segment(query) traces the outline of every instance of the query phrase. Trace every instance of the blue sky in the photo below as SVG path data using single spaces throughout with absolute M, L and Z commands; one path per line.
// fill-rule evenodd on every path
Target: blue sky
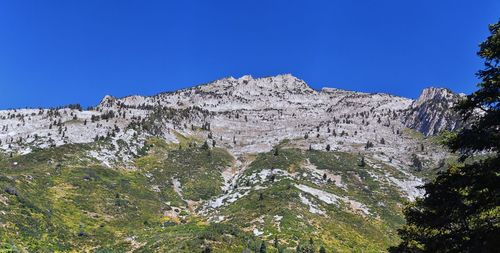
M 477 82 L 474 73 L 483 66 L 476 54 L 478 44 L 488 36 L 487 24 L 496 22 L 500 16 L 500 1 L 487 0 L 469 1 L 451 0 L 387 1 L 383 0 L 349 1 L 280 1 L 276 0 L 206 1 L 104 1 L 100 0 L 70 1 L 34 1 L 2 0 L 0 4 L 0 108 L 54 106 L 72 103 L 80 103 L 85 106 L 96 104 L 106 94 L 121 96 L 136 94 L 150 95 L 195 85 L 228 76 L 238 77 L 248 73 L 256 77 L 290 73 L 304 80 L 314 88 L 327 86 L 369 92 L 384 92 L 413 98 L 418 96 L 422 88 L 430 86 L 448 87 L 457 92 L 472 92 Z

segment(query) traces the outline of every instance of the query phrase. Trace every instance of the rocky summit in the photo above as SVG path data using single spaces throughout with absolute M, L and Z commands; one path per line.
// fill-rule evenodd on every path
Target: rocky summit
M 300 79 L 288 74 L 261 78 L 246 76 L 237 79 L 230 77 L 194 87 L 152 96 L 104 97 L 97 106 L 84 110 L 78 104 L 48 109 L 17 109 L 0 111 L 0 249 L 15 249 L 22 252 L 82 251 L 87 252 L 253 252 L 267 247 L 268 252 L 295 252 L 297 248 L 315 250 L 323 248 L 328 252 L 380 252 L 399 242 L 396 230 L 404 224 L 402 204 L 425 194 L 418 186 L 435 175 L 452 157 L 440 143 L 440 133 L 445 130 L 454 130 L 463 126 L 451 107 L 463 97 L 446 89 L 427 88 L 417 100 L 380 93 L 367 93 L 329 88 L 314 90 Z

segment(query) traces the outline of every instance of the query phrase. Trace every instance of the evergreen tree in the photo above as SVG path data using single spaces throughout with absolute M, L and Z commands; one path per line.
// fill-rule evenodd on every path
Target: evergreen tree
M 365 144 L 365 149 L 368 149 L 374 146 L 374 145 L 371 141 L 367 141 L 366 146 Z
M 205 141 L 201 147 L 202 149 L 207 150 L 209 149 L 209 146 L 207 141 Z
M 360 167 L 364 167 L 366 163 L 365 164 L 365 160 L 363 156 L 362 156 L 360 160 L 358 162 L 358 166 Z
M 326 253 L 326 248 L 325 250 L 324 246 L 321 246 L 319 252 L 320 253 Z
M 411 159 L 411 163 L 412 161 L 411 167 L 417 171 L 421 171 L 423 167 L 422 161 L 420 159 L 416 154 L 412 154 Z
M 330 144 L 327 144 L 326 149 L 328 151 L 332 150 L 331 149 L 331 148 Z
M 265 241 L 262 241 L 260 248 L 259 253 L 266 253 L 267 251 Z
M 302 253 L 302 248 L 300 244 L 301 243 L 299 243 L 296 248 L 296 253 Z
M 202 253 L 211 253 L 212 251 L 212 250 L 211 246 L 207 245 L 209 246 L 206 246 L 203 248 Z
M 462 162 L 476 154 L 484 154 L 461 165 L 450 166 L 447 170 L 438 174 L 437 178 L 423 187 L 426 192 L 424 197 L 407 206 L 404 211 L 407 223 L 399 232 L 402 242 L 397 246 L 390 249 L 391 252 L 498 252 L 500 245 L 500 111 L 500 21 L 490 26 L 491 35 L 480 46 L 479 56 L 485 60 L 485 69 L 478 72 L 477 76 L 482 79 L 478 85 L 479 89 L 458 104 L 457 108 L 465 120 L 471 123 L 470 127 L 465 128 L 456 133 L 450 133 L 446 134 L 448 145 L 453 152 L 459 153 Z

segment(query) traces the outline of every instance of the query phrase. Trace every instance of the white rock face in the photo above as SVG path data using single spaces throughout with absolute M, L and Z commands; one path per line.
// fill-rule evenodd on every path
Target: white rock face
M 305 185 L 300 184 L 295 187 L 306 193 L 310 194 L 315 197 L 327 204 L 331 204 L 338 205 L 340 200 L 341 201 L 346 204 L 348 208 L 352 211 L 360 214 L 364 216 L 370 215 L 369 209 L 363 204 L 357 201 L 350 199 L 347 197 L 341 197 L 325 191 L 310 187 Z M 300 194 L 301 202 L 309 206 L 310 212 L 315 213 L 320 213 L 321 215 L 321 211 L 309 201 Z
M 419 98 L 415 101 L 412 104 L 408 110 L 403 116 L 403 120 L 406 126 L 417 130 L 423 133 L 427 136 L 437 134 L 444 130 L 454 130 L 463 126 L 465 124 L 460 120 L 460 116 L 451 108 L 464 96 L 462 95 L 456 94 L 447 89 L 430 87 L 423 90 Z
M 78 108 L 0 110 L 0 150 L 7 153 L 28 153 L 35 148 L 44 148 L 72 143 L 92 143 L 97 139 L 107 138 L 109 145 L 99 145 L 88 154 L 110 168 L 118 162 L 128 164 L 133 169 L 133 158 L 139 151 L 148 137 L 155 136 L 172 143 L 178 143 L 179 134 L 204 140 L 211 136 L 217 146 L 226 148 L 237 157 L 249 154 L 269 151 L 277 144 L 287 139 L 293 141 L 294 145 L 304 149 L 310 148 L 323 150 L 328 146 L 333 150 L 357 153 L 403 167 L 409 167 L 411 154 L 421 146 L 421 140 L 404 133 L 407 125 L 428 134 L 433 134 L 445 128 L 453 128 L 457 126 L 449 111 L 454 94 L 442 89 L 426 89 L 417 101 L 381 93 L 372 94 L 328 88 L 318 91 L 311 88 L 303 81 L 289 74 L 262 78 L 242 77 L 237 79 L 230 77 L 194 87 L 152 96 L 131 96 L 120 98 L 105 96 L 98 106 L 90 110 L 82 110 Z M 229 170 L 223 173 L 225 185 L 223 190 L 228 191 L 238 177 L 239 170 Z M 420 155 L 429 164 L 444 158 L 445 152 L 440 149 Z M 213 201 L 210 206 L 215 207 L 240 198 L 242 194 L 231 193 Z M 411 197 L 415 196 L 413 190 L 404 188 L 409 184 L 394 181 Z M 342 188 L 341 178 L 328 174 L 329 178 Z M 311 168 L 313 175 L 318 181 L 324 172 Z M 372 148 L 364 148 L 368 142 L 374 143 Z

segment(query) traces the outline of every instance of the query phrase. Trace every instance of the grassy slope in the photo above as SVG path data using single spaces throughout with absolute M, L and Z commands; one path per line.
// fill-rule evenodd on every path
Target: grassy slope
M 207 151 L 195 148 L 182 150 L 170 150 L 165 145 L 157 149 L 155 145 L 165 144 L 154 140 L 148 144 L 152 150 L 151 154 L 137 159 L 139 169 L 135 171 L 105 168 L 85 154 L 93 147 L 86 145 L 69 145 L 43 150 L 39 150 L 27 155 L 10 158 L 4 156 L 0 157 L 0 245 L 5 249 L 33 252 L 76 251 L 89 251 L 111 249 L 115 252 L 121 252 L 139 245 L 152 250 L 158 238 L 164 246 L 174 242 L 186 252 L 191 252 L 194 248 L 198 249 L 203 244 L 205 233 L 219 235 L 209 232 L 215 228 L 187 214 L 181 225 L 167 226 L 163 211 L 185 203 L 173 190 L 170 179 L 174 175 L 185 185 L 185 197 L 206 199 L 220 192 L 220 185 L 221 178 L 216 176 L 221 167 L 231 163 L 231 158 L 225 151 L 216 149 L 207 157 Z M 154 183 L 160 184 L 160 193 L 150 187 Z M 161 160 L 160 149 L 165 156 Z M 7 194 L 6 189 L 15 190 Z M 143 243 L 135 243 L 136 238 Z
M 272 152 L 259 155 L 246 172 L 247 175 L 271 168 L 286 170 L 290 173 L 305 173 L 302 164 L 305 159 L 309 159 L 319 169 L 324 169 L 342 177 L 343 183 L 347 186 L 347 190 L 343 190 L 331 183 L 325 182 L 320 186 L 312 184 L 307 178 L 295 180 L 279 177 L 273 182 L 265 182 L 262 186 L 267 188 L 255 191 L 226 207 L 219 213 L 227 217 L 225 222 L 229 224 L 235 224 L 249 231 L 264 224 L 264 237 L 271 243 L 276 236 L 283 246 L 291 250 L 299 244 L 306 244 L 311 237 L 315 242 L 317 250 L 321 244 L 333 252 L 377 252 L 384 251 L 388 245 L 396 243 L 398 239 L 395 228 L 401 225 L 404 221 L 401 216 L 400 204 L 403 200 L 397 190 L 391 185 L 374 180 L 366 171 L 370 170 L 382 173 L 398 173 L 384 168 L 379 170 L 368 166 L 362 167 L 357 166 L 358 157 L 346 153 L 313 151 L 302 151 L 295 149 L 285 149 L 280 151 L 278 156 L 274 156 Z M 310 196 L 308 198 L 327 212 L 327 217 L 310 213 L 307 206 L 301 203 L 299 195 L 301 192 L 294 185 L 299 183 L 306 185 L 341 196 L 345 196 L 368 205 L 373 215 L 366 217 L 347 211 L 346 206 L 328 205 Z M 282 216 L 280 225 L 276 225 L 274 216 Z M 242 179 L 243 183 L 247 185 L 246 180 Z M 259 199 L 262 193 L 263 199 Z M 258 220 L 264 220 L 263 224 Z
M 150 139 L 143 149 L 143 155 L 135 160 L 137 171 L 104 168 L 99 162 L 87 155 L 87 151 L 93 149 L 92 145 L 67 145 L 55 148 L 34 151 L 30 154 L 11 158 L 0 156 L 0 249 L 25 249 L 30 252 L 77 251 L 120 252 L 135 249 L 139 252 L 197 252 L 209 244 L 216 252 L 239 252 L 260 247 L 261 240 L 252 235 L 252 229 L 257 226 L 262 230 L 270 252 L 278 251 L 272 246 L 275 236 L 279 241 L 280 247 L 288 248 L 290 252 L 299 244 L 309 244 L 308 239 L 313 238 L 315 249 L 324 244 L 330 252 L 377 252 L 398 241 L 395 229 L 403 223 L 400 211 L 400 204 L 403 200 L 397 190 L 392 185 L 375 179 L 371 176 L 388 174 L 398 177 L 398 171 L 383 165 L 379 168 L 357 166 L 358 156 L 336 152 L 302 151 L 293 148 L 281 149 L 277 157 L 272 152 L 259 154 L 245 173 L 245 177 L 269 168 L 283 169 L 291 173 L 306 173 L 304 167 L 305 161 L 341 177 L 347 189 L 343 190 L 331 183 L 325 182 L 320 186 L 313 184 L 307 175 L 298 179 L 278 178 L 274 183 L 263 182 L 264 189 L 257 190 L 220 210 L 220 214 L 226 216 L 225 221 L 218 224 L 210 223 L 193 213 L 197 200 L 207 200 L 221 194 L 222 178 L 219 173 L 234 162 L 232 157 L 224 150 L 216 148 L 209 151 L 187 145 L 194 140 L 183 138 L 180 146 L 168 144 L 158 139 Z M 294 184 L 302 184 L 356 200 L 367 205 L 373 214 L 366 217 L 348 211 L 344 202 L 338 206 L 325 204 L 309 194 L 301 193 L 327 213 L 328 217 L 310 213 L 307 206 L 301 203 L 298 190 Z M 182 187 L 182 197 L 174 189 L 172 179 L 177 179 Z M 165 216 L 165 212 L 171 212 L 174 207 L 183 210 L 174 218 Z M 239 185 L 254 185 L 243 178 Z M 274 216 L 283 216 L 278 226 Z M 17 194 L 7 193 L 5 189 L 14 189 Z M 187 200 L 195 201 L 194 207 Z M 261 218 L 265 223 L 259 226 Z

